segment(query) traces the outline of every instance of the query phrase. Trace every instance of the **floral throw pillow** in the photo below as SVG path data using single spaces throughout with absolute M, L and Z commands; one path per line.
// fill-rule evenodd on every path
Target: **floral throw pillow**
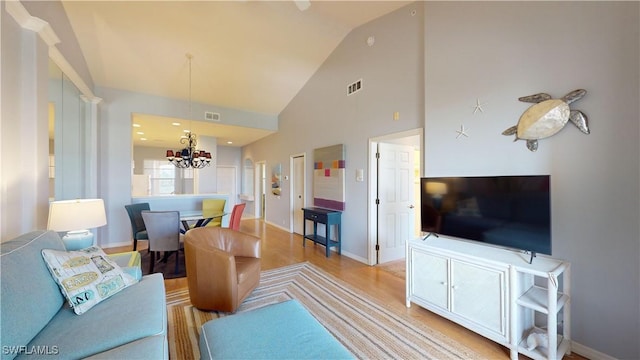
M 81 315 L 97 304 L 131 285 L 135 284 L 138 280 L 125 272 L 98 247 L 91 247 L 75 251 L 63 251 L 47 249 L 41 251 L 48 268 L 59 287 L 76 314 Z

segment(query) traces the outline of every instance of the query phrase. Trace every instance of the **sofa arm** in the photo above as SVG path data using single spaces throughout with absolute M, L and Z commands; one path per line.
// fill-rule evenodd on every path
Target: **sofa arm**
M 237 256 L 260 258 L 261 254 L 260 243 L 261 239 L 253 235 L 244 233 L 227 228 L 213 227 L 200 227 L 189 230 L 185 236 L 185 243 L 190 242 L 203 244 L 198 246 L 216 248 L 225 251 Z
M 252 235 L 237 232 L 234 237 L 233 242 L 231 242 L 231 249 L 229 249 L 232 254 L 236 256 L 259 258 L 261 257 L 261 246 L 260 248 L 261 239 Z

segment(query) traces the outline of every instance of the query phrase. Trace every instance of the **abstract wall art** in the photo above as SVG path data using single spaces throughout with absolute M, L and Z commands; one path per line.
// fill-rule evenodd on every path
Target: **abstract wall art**
M 313 202 L 314 206 L 333 210 L 344 211 L 345 207 L 345 146 L 342 144 L 320 148 L 314 150 L 314 163 Z

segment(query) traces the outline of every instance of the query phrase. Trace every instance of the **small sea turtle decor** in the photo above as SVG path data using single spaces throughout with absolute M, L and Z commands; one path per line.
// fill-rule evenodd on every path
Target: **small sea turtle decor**
M 581 131 L 586 134 L 590 133 L 588 126 L 587 116 L 579 110 L 574 110 L 570 109 L 569 105 L 580 99 L 586 94 L 586 90 L 582 89 L 578 89 L 571 92 L 559 99 L 553 99 L 549 94 L 543 93 L 518 98 L 518 100 L 523 102 L 534 103 L 535 105 L 530 106 L 521 116 L 517 124 L 505 130 L 502 134 L 507 136 L 516 134 L 515 141 L 520 140 L 526 140 L 527 148 L 534 153 L 538 148 L 538 140 L 552 136 L 562 129 L 570 120 Z

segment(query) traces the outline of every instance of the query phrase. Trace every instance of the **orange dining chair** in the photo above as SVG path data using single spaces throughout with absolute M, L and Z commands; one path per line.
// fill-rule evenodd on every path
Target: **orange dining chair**
M 246 208 L 246 203 L 242 203 L 234 205 L 231 215 L 229 224 L 229 228 L 233 229 L 234 230 L 239 231 L 240 226 L 240 222 L 245 206 Z

